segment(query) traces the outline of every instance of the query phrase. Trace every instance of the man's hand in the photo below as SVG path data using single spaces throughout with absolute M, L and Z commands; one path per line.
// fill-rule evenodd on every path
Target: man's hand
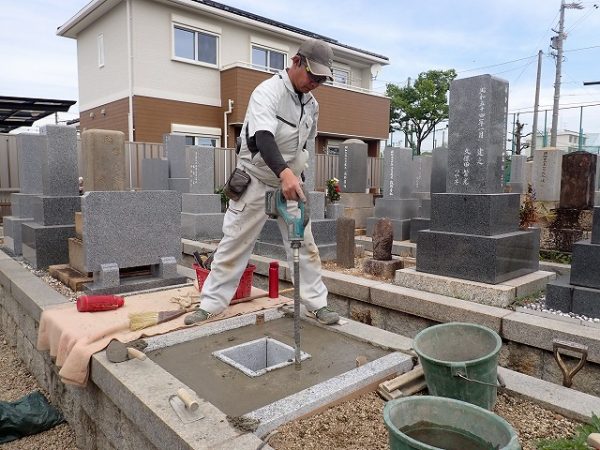
M 300 181 L 297 176 L 293 173 L 291 169 L 287 168 L 280 173 L 279 177 L 281 181 L 281 189 L 286 200 L 292 200 L 296 201 L 300 200 L 306 203 L 306 199 L 301 186 Z

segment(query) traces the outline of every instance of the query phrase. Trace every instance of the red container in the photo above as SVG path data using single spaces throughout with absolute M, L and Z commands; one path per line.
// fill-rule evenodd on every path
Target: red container
M 272 261 L 269 266 L 268 281 L 268 294 L 269 298 L 279 298 L 279 263 L 276 261 Z
M 124 305 L 124 297 L 113 295 L 81 295 L 77 300 L 76 304 L 78 312 L 92 312 L 114 310 Z
M 230 303 L 231 304 L 240 303 L 240 299 L 250 296 L 253 279 L 253 273 L 257 267 L 249 263 L 241 278 L 237 289 Z M 199 289 L 201 291 L 204 283 L 210 271 L 199 266 L 199 265 L 194 262 L 193 267 L 196 271 Z

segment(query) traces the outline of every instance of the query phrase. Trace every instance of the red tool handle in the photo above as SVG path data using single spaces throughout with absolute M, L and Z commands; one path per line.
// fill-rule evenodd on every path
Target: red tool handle
M 80 312 L 92 312 L 114 310 L 124 305 L 124 297 L 113 295 L 82 295 L 77 300 L 77 310 Z

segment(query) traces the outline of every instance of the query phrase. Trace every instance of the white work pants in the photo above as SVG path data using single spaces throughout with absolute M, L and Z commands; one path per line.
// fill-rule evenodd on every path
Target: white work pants
M 275 190 L 250 174 L 251 181 L 246 191 L 239 201 L 230 200 L 228 209 L 225 215 L 222 231 L 224 235 L 214 255 L 210 273 L 204 283 L 201 294 L 200 308 L 215 315 L 227 308 L 234 294 L 251 255 L 256 241 L 268 217 L 265 213 L 265 192 Z M 321 278 L 321 262 L 318 250 L 313 237 L 310 224 L 305 228 L 304 240 L 299 250 L 300 262 L 300 295 L 301 301 L 309 311 L 316 310 L 327 305 L 327 290 Z M 283 218 L 279 217 L 278 224 L 282 235 L 293 280 L 293 255 L 288 239 L 288 232 Z M 297 202 L 288 202 L 288 211 L 293 215 L 298 211 Z

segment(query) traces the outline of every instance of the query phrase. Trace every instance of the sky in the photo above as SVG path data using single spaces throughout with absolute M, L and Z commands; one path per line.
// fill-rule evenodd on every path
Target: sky
M 509 127 L 518 112 L 527 132 L 531 130 L 535 91 L 538 51 L 543 50 L 540 101 L 540 110 L 547 110 L 547 128 L 551 125 L 554 90 L 555 61 L 551 56 L 550 39 L 558 28 L 560 0 L 431 0 L 425 1 L 399 0 L 222 0 L 223 3 L 335 39 L 339 42 L 388 57 L 390 64 L 382 69 L 374 82 L 374 89 L 384 93 L 387 82 L 404 86 L 408 78 L 415 79 L 420 73 L 433 69 L 456 69 L 459 79 L 488 73 L 509 81 Z M 0 72 L 0 95 L 67 99 L 78 100 L 76 46 L 75 40 L 56 36 L 56 29 L 87 4 L 88 0 L 0 0 L 2 14 L 0 30 L 0 56 L 3 63 Z M 595 105 L 583 107 L 582 126 L 585 133 L 600 133 L 600 85 L 583 86 L 583 82 L 600 81 L 600 13 L 595 2 L 581 1 L 582 9 L 565 9 L 565 24 L 564 59 L 562 64 L 561 105 L 558 128 L 579 131 L 581 105 Z M 59 121 L 78 117 L 77 104 L 68 113 L 59 115 Z M 546 114 L 541 111 L 537 127 L 543 128 Z

